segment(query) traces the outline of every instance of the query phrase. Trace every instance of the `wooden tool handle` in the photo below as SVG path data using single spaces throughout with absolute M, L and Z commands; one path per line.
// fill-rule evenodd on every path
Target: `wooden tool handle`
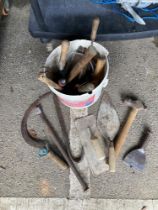
M 100 22 L 100 20 L 97 16 L 96 18 L 94 18 L 92 25 L 91 39 L 92 42 L 94 42 L 96 38 L 97 33 Z
M 114 146 L 112 141 L 110 142 L 109 151 L 109 171 L 112 172 L 116 172 L 116 159 Z
M 122 130 L 121 129 L 121 133 L 119 135 L 118 139 L 116 141 L 115 149 L 116 157 L 118 157 L 127 137 L 129 131 L 132 124 L 135 119 L 138 112 L 138 109 L 134 108 L 133 108 L 129 115 L 127 120 Z
M 67 169 L 68 167 L 69 166 L 65 163 L 67 162 L 65 162 L 51 151 L 48 153 L 48 157 L 54 162 L 63 170 Z
M 80 60 L 73 68 L 70 73 L 68 80 L 68 82 L 71 82 L 74 78 L 78 76 L 84 67 L 91 61 L 93 57 L 97 55 L 97 53 L 96 49 L 92 46 L 90 46 L 86 52 Z
M 69 49 L 69 45 L 70 45 L 69 41 L 65 40 L 64 40 L 61 45 L 61 53 L 60 57 L 59 66 L 60 71 L 62 71 L 64 69 L 66 62 L 67 56 Z
M 106 60 L 102 58 L 98 58 L 97 61 L 95 71 L 93 75 L 96 76 L 98 76 L 101 71 L 105 65 L 106 61 Z
M 94 90 L 95 88 L 94 84 L 90 83 L 88 83 L 79 87 L 78 88 L 78 92 L 82 93 L 86 92 L 90 92 Z
M 52 87 L 58 90 L 62 90 L 62 87 L 61 87 L 56 83 L 48 78 L 47 78 L 45 73 L 40 73 L 38 77 L 38 80 L 44 83 L 48 86 Z

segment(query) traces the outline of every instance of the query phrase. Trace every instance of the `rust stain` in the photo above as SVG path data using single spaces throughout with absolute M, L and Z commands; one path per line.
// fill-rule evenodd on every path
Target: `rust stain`
M 47 180 L 42 180 L 40 183 L 40 191 L 43 197 L 44 196 L 49 196 L 50 195 L 50 191 L 49 184 Z
M 37 137 L 37 134 L 35 130 L 34 129 L 30 129 L 28 130 L 31 136 L 35 138 Z

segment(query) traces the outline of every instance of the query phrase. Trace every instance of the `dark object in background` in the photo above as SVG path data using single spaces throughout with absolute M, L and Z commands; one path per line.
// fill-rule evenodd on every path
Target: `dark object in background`
M 100 18 L 101 23 L 98 32 L 97 39 L 102 41 L 107 40 L 122 40 L 129 39 L 150 37 L 158 35 L 158 20 L 154 20 L 148 19 L 145 26 L 140 25 L 134 22 L 130 22 L 122 16 L 113 11 L 115 10 L 124 11 L 119 5 L 97 5 L 93 3 L 89 0 L 52 0 L 32 0 L 31 5 L 32 9 L 31 9 L 29 25 L 29 30 L 32 36 L 36 38 L 40 38 L 43 42 L 47 42 L 53 39 L 65 39 L 69 40 L 78 39 L 88 39 L 91 32 L 91 24 L 94 17 L 97 16 Z
M 9 0 L 0 0 L 0 18 L 3 16 L 7 16 L 9 11 Z

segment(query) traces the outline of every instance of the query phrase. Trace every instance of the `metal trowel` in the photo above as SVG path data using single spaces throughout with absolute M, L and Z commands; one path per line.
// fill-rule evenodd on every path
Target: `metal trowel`
M 100 132 L 105 139 L 106 140 L 110 140 L 109 150 L 107 151 L 109 159 L 108 164 L 109 162 L 109 171 L 111 172 L 115 172 L 116 170 L 116 161 L 115 152 L 114 148 L 113 141 L 119 129 L 120 125 L 120 123 L 119 118 L 114 106 L 110 97 L 106 91 L 103 95 L 101 102 L 101 104 L 98 111 L 97 122 L 97 126 Z
M 145 128 L 141 139 L 141 143 L 140 147 L 137 147 L 139 148 L 133 150 L 127 154 L 124 158 L 124 162 L 129 166 L 135 170 L 138 171 L 143 171 L 146 163 L 145 148 L 147 147 L 149 138 L 148 138 L 151 132 L 149 128 Z

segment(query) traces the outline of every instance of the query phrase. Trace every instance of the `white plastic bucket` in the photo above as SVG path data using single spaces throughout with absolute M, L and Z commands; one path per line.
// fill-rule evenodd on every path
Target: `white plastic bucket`
M 99 44 L 94 42 L 94 45 L 98 52 L 101 56 L 106 56 L 107 60 L 107 63 L 105 71 L 106 72 L 105 76 L 102 81 L 91 93 L 87 93 L 80 95 L 75 95 L 77 96 L 71 95 L 67 95 L 60 92 L 51 87 L 49 87 L 54 94 L 56 94 L 61 102 L 68 107 L 77 109 L 81 109 L 86 108 L 94 104 L 99 98 L 101 94 L 103 88 L 107 86 L 108 82 L 109 66 L 108 58 L 107 57 L 109 53 L 103 46 Z M 45 66 L 51 68 L 58 63 L 60 57 L 61 47 L 60 45 L 59 47 L 55 48 L 52 52 L 48 57 L 46 61 Z M 70 47 L 68 56 L 69 56 L 74 52 L 81 46 L 85 47 L 89 47 L 91 45 L 91 41 L 87 40 L 76 40 L 70 42 Z

